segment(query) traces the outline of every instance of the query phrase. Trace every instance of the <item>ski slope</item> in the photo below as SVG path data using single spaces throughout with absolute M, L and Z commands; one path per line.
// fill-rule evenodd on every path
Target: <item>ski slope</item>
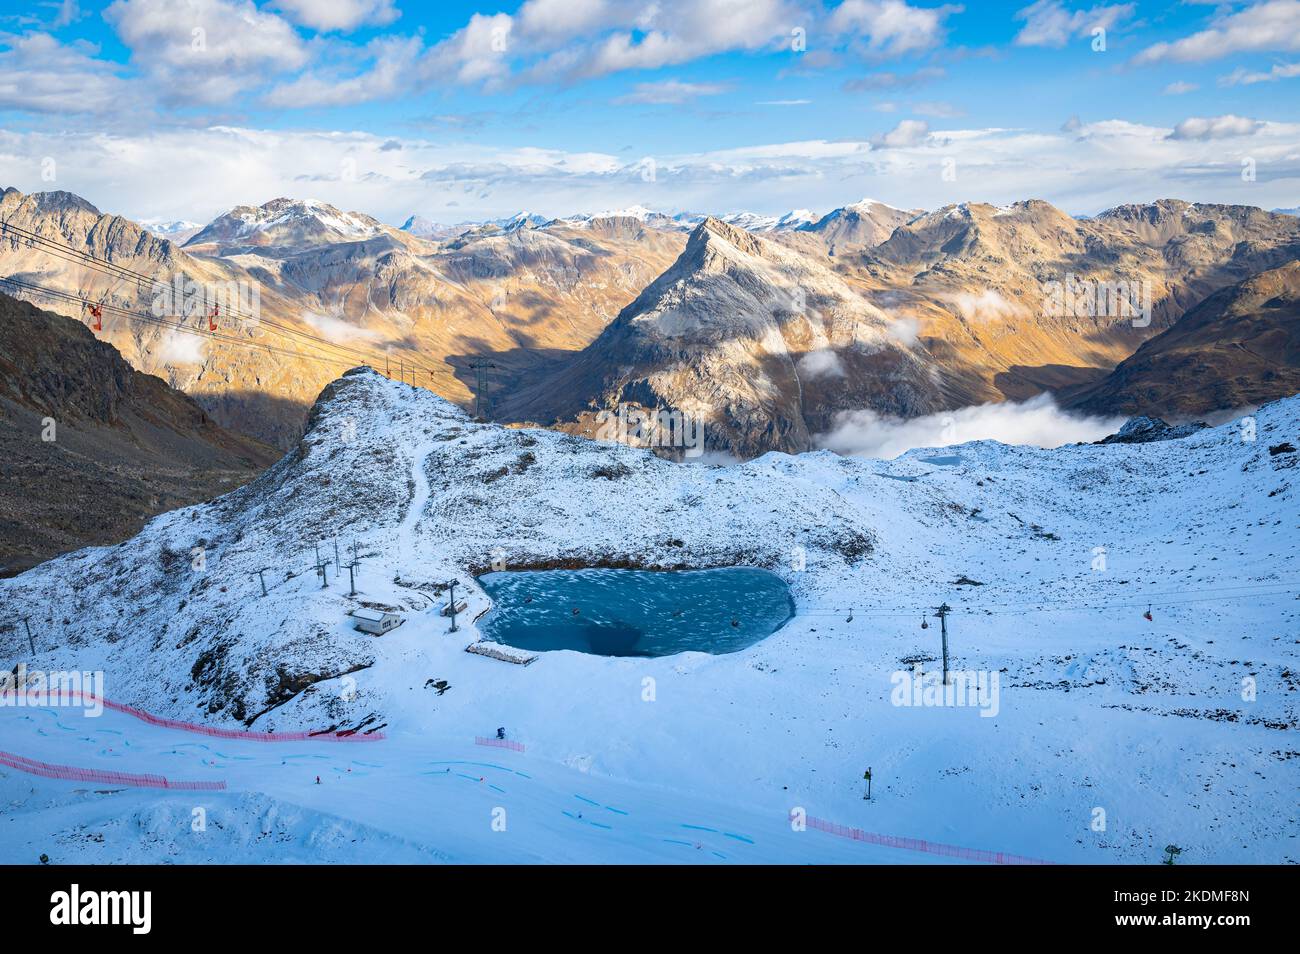
M 1034 449 L 985 442 L 912 452 L 892 462 L 775 453 L 737 467 L 676 466 L 639 451 L 544 431 L 475 424 L 433 394 L 355 371 L 322 394 L 300 447 L 252 485 L 216 501 L 158 517 L 130 542 L 66 555 L 0 585 L 3 603 L 31 613 L 40 651 L 32 658 L 17 633 L 0 633 L 4 657 L 43 669 L 103 669 L 107 697 L 168 717 L 254 731 L 383 730 L 384 740 L 363 743 L 214 741 L 112 713 L 86 720 L 78 710 L 0 707 L 0 750 L 54 763 L 227 782 L 223 793 L 107 790 L 0 769 L 0 862 L 75 862 L 370 862 L 933 863 L 947 859 L 796 828 L 791 811 L 872 832 L 1068 863 L 1153 863 L 1175 842 L 1183 863 L 1297 861 L 1296 649 L 1298 644 L 1295 454 L 1268 449 L 1300 437 L 1300 400 L 1281 401 L 1257 411 L 1254 442 L 1236 421 L 1167 443 Z M 552 651 L 525 668 L 463 652 L 488 601 L 471 576 L 499 559 L 513 569 L 569 563 L 655 567 L 765 565 L 791 584 L 797 616 L 773 636 L 739 653 L 638 659 Z M 938 620 L 920 618 L 946 600 L 953 668 L 999 674 L 996 716 L 972 707 L 894 705 L 891 677 L 917 659 L 931 673 L 939 656 Z M 379 639 L 356 632 L 345 614 L 360 601 L 399 608 L 407 623 Z M 315 575 L 313 542 L 332 557 L 335 533 L 343 550 L 359 541 L 358 599 L 348 598 L 346 571 Z M 450 635 L 437 587 L 454 576 L 470 606 Z M 474 744 L 503 726 L 522 752 Z M 192 831 L 194 808 L 207 810 L 207 831 Z M 862 800 L 866 767 L 873 768 L 873 801 Z M 270 566 L 265 599 L 253 570 Z

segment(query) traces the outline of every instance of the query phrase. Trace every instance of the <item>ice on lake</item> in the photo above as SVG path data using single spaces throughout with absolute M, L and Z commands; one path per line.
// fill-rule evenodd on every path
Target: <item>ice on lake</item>
M 739 567 L 706 570 L 659 572 L 605 569 L 490 572 L 478 580 L 493 602 L 493 609 L 478 623 L 484 638 L 530 651 L 571 650 L 609 656 L 664 656 L 689 651 L 723 654 L 741 650 L 773 633 L 793 616 L 793 603 L 786 584 L 776 575 L 758 568 Z

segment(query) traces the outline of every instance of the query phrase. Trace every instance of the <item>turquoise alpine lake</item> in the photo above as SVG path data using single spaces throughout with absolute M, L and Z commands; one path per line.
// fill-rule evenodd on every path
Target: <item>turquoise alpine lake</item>
M 494 605 L 478 624 L 485 639 L 529 651 L 570 650 L 606 656 L 664 656 L 691 651 L 721 654 L 739 651 L 771 635 L 795 614 L 788 586 L 777 576 L 759 568 L 735 567 L 693 571 L 645 571 L 602 569 L 491 572 L 477 578 Z

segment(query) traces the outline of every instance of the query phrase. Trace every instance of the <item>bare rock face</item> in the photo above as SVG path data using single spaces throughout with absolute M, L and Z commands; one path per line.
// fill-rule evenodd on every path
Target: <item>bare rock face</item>
M 155 280 L 173 288 L 177 281 L 224 289 L 235 283 L 266 285 L 264 277 L 234 262 L 196 257 L 120 216 L 100 213 L 91 203 L 67 193 L 24 194 L 9 188 L 0 195 L 0 216 L 5 222 L 56 243 L 54 250 L 36 241 L 29 245 L 18 232 L 6 232 L 0 244 L 0 274 L 72 297 L 73 302 L 34 291 L 22 291 L 23 296 L 65 314 L 78 314 L 77 299 L 106 303 L 102 327 L 95 336 L 113 346 L 133 368 L 158 377 L 195 398 L 218 423 L 276 444 L 296 439 L 317 375 L 323 382 L 356 361 L 334 363 L 269 351 L 264 345 L 284 346 L 283 338 L 229 318 L 222 320 L 221 337 L 199 335 L 207 324 L 204 314 L 185 315 L 155 312 Z M 265 286 L 261 297 L 261 316 L 309 331 L 287 301 Z M 130 271 L 131 275 L 84 265 L 81 255 Z M 143 317 L 127 319 L 118 308 Z M 329 354 L 329 348 L 316 348 L 316 354 Z
M 698 414 L 705 423 L 707 445 L 747 457 L 767 450 L 802 451 L 831 426 L 834 412 L 862 408 L 902 417 L 990 401 L 1025 399 L 1049 389 L 1068 396 L 1094 385 L 1140 346 L 1179 319 L 1187 306 L 1231 280 L 1287 261 L 1300 251 L 1300 222 L 1291 217 L 1236 206 L 1199 206 L 1173 200 L 1112 210 L 1094 219 L 1078 220 L 1042 200 L 1030 200 L 1002 208 L 970 202 L 911 217 L 895 226 L 879 245 L 826 258 L 808 244 L 817 233 L 805 230 L 764 238 L 709 218 L 696 228 L 679 260 L 644 291 L 594 343 L 534 383 L 526 382 L 503 408 L 513 419 L 552 421 L 588 434 L 594 413 L 624 403 Z M 1121 280 L 1134 288 L 1137 310 L 1127 312 L 1099 306 L 1062 314 L 1051 309 L 1047 289 L 1066 280 L 1100 288 Z M 822 239 L 853 219 L 845 209 L 823 219 Z M 1133 413 L 1149 410 L 1139 401 L 1099 411 Z M 1282 394 L 1296 390 L 1276 369 L 1272 373 Z M 1210 403 L 1222 408 L 1235 398 L 1223 390 Z M 880 213 L 880 204 L 868 204 L 856 213 Z
M 6 462 L 0 486 L 0 574 L 12 574 L 57 554 L 91 544 L 115 543 L 133 534 L 152 515 L 226 492 L 248 481 L 276 458 L 272 448 L 219 427 L 194 401 L 157 378 L 135 371 L 112 346 L 97 340 L 82 324 L 0 294 L 0 453 Z
M 1189 308 L 1220 288 L 1295 259 L 1300 252 L 1300 219 L 1242 206 L 1200 205 L 1174 200 L 1112 209 L 1090 219 L 1077 219 L 1039 199 L 1002 207 L 966 202 L 922 215 L 901 226 L 882 244 L 841 264 L 841 268 L 859 267 L 877 290 L 872 297 L 885 308 L 918 321 L 918 336 L 946 373 L 947 392 L 954 405 L 1025 399 L 1046 390 L 1070 392 L 1095 383 L 1145 342 L 1173 324 Z M 1105 307 L 1064 314 L 1051 310 L 1047 288 L 1069 280 L 1095 288 L 1122 281 L 1138 289 L 1149 314 L 1138 317 Z
M 205 227 L 182 248 L 69 193 L 24 194 L 11 189 L 0 195 L 0 218 L 69 246 L 72 258 L 54 256 L 8 236 L 0 244 L 0 273 L 148 314 L 151 279 L 246 284 L 260 289 L 261 324 L 204 337 L 107 313 L 101 336 L 133 366 L 193 396 L 217 422 L 288 449 L 299 439 L 308 406 L 323 385 L 347 368 L 367 363 L 467 407 L 475 406 L 478 364 L 488 364 L 489 407 L 498 415 L 571 427 L 613 401 L 695 408 L 713 432 L 712 446 L 745 454 L 807 448 L 837 410 L 869 409 L 902 416 L 1054 392 L 1073 401 L 1213 292 L 1300 258 L 1300 218 L 1253 208 L 1164 200 L 1077 219 L 1039 199 L 1004 206 L 964 203 L 921 214 L 863 200 L 808 223 L 806 215 L 734 217 L 747 228 L 690 215 L 670 217 L 641 208 L 546 221 L 526 213 L 447 236 L 438 230 L 398 229 L 324 203 L 285 199 L 231 210 Z M 1104 311 L 1053 315 L 1044 288 L 1069 278 L 1097 284 L 1124 280 L 1147 291 L 1150 322 Z M 144 274 L 140 283 L 81 267 L 79 251 Z M 1210 393 L 1220 407 L 1254 392 L 1248 368 L 1235 384 Z M 1175 415 L 1180 409 L 1144 405 L 1142 396 L 1120 410 Z M 33 299 L 69 313 L 78 306 Z M 203 316 L 191 316 L 189 332 L 201 330 Z

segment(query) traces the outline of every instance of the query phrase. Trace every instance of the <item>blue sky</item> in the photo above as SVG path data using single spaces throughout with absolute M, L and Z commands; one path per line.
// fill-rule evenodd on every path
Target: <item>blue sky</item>
M 502 215 L 525 208 L 552 215 L 640 204 L 667 210 L 780 212 L 800 206 L 822 211 L 868 195 L 904 207 L 1041 197 L 1076 213 L 1165 196 L 1275 206 L 1300 205 L 1300 0 L 1241 3 L 909 3 L 902 0 L 537 0 L 494 6 L 373 0 L 131 0 L 11 4 L 0 12 L 0 182 L 26 190 L 63 187 L 131 217 L 206 219 L 237 203 L 258 204 L 278 195 L 317 197 L 395 222 L 414 212 L 442 222 Z

